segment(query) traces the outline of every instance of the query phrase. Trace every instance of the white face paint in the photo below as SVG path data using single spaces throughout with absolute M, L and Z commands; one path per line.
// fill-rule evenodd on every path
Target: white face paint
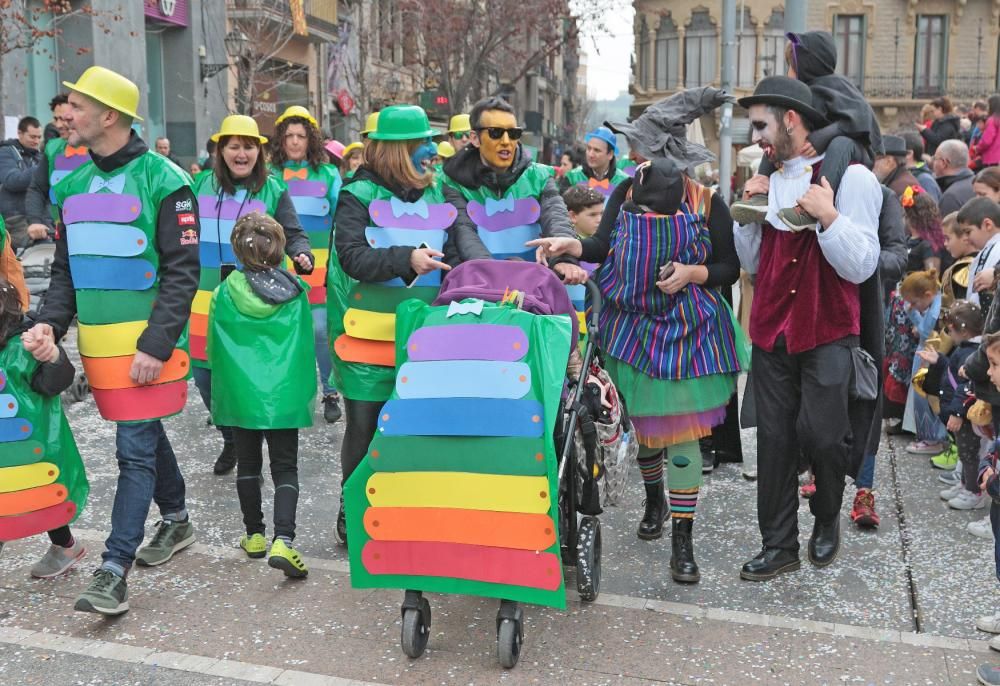
M 752 105 L 748 110 L 752 133 L 752 141 L 760 146 L 765 156 L 773 162 L 780 162 L 790 159 L 796 155 L 788 131 L 783 123 L 778 120 L 766 105 Z

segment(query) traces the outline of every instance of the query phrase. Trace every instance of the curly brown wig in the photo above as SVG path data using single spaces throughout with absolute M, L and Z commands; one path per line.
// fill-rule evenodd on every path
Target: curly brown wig
M 289 160 L 284 150 L 283 143 L 289 126 L 293 124 L 301 124 L 305 129 L 307 136 L 307 143 L 306 162 L 317 172 L 320 165 L 329 163 L 329 157 L 323 146 L 323 142 L 320 130 L 303 117 L 289 117 L 277 125 L 274 136 L 270 142 L 270 155 L 271 161 L 275 166 L 282 167 Z
M 931 196 L 925 192 L 914 193 L 912 205 L 904 208 L 907 224 L 912 234 L 927 242 L 936 253 L 944 248 L 944 239 L 941 216 L 937 205 Z

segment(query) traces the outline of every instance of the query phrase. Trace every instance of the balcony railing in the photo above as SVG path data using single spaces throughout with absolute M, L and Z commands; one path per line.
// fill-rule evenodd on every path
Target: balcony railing
M 946 79 L 932 79 L 928 82 L 915 83 L 912 74 L 878 74 L 865 76 L 862 90 L 867 97 L 875 99 L 922 100 L 929 100 L 945 94 L 954 100 L 963 100 L 984 99 L 997 90 L 995 79 L 989 76 L 971 75 L 952 75 Z

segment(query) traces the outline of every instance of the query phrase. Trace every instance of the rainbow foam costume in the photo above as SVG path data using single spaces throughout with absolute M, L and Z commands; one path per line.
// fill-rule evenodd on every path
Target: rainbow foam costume
M 617 185 L 630 177 L 623 171 L 617 167 L 613 169 L 614 173 L 608 178 L 603 180 L 587 177 L 584 173 L 582 168 L 575 168 L 565 174 L 568 182 L 572 185 L 578 185 L 596 190 L 605 198 L 605 203 Z
M 206 347 L 208 327 L 208 318 L 212 294 L 221 282 L 221 268 L 223 264 L 236 266 L 236 261 L 230 241 L 232 231 L 237 219 L 249 213 L 256 212 L 273 216 L 282 193 L 286 190 L 284 183 L 270 175 L 261 190 L 251 196 L 245 188 L 237 188 L 234 196 L 221 192 L 214 174 L 202 174 L 195 185 L 201 229 L 200 238 L 200 273 L 199 286 L 193 302 L 190 323 L 190 349 L 193 366 L 208 367 Z
M 727 403 L 735 390 L 738 375 L 749 368 L 749 345 L 730 308 L 717 289 L 691 284 L 672 296 L 655 287 L 659 267 L 668 261 L 691 265 L 709 263 L 712 252 L 707 216 L 711 196 L 709 190 L 687 179 L 684 199 L 678 212 L 673 216 L 621 212 L 611 238 L 611 250 L 597 273 L 604 302 L 599 319 L 599 346 L 605 354 L 605 366 L 625 400 L 640 444 L 655 449 L 700 439 L 724 420 Z
M 272 167 L 272 172 L 286 184 L 300 221 L 309 238 L 311 250 L 315 260 L 315 267 L 312 273 L 301 277 L 311 287 L 308 294 L 309 302 L 316 309 L 326 304 L 326 276 L 334 214 L 342 182 L 339 172 L 334 165 L 326 164 L 320 166 L 318 171 L 305 162 L 286 162 L 283 168 Z M 291 267 L 290 260 L 286 266 Z
M 535 249 L 525 247 L 525 243 L 542 235 L 539 220 L 541 209 L 538 199 L 554 171 L 550 168 L 533 162 L 519 177 L 501 199 L 484 185 L 474 189 L 465 187 L 445 176 L 445 182 L 460 192 L 467 199 L 467 211 L 470 218 L 476 224 L 479 237 L 495 259 L 520 258 L 530 262 L 535 260 Z
M 617 169 L 630 178 L 634 178 L 635 173 L 637 166 L 634 161 L 626 157 L 617 159 L 616 164 Z
M 69 146 L 64 138 L 56 138 L 46 143 L 44 151 L 48 163 L 49 175 L 49 199 L 53 206 L 52 211 L 56 213 L 54 187 L 68 174 L 84 164 L 91 161 L 87 148 L 83 146 Z
M 277 429 L 306 428 L 311 426 L 316 393 L 313 322 L 308 296 L 308 286 L 293 299 L 280 305 L 269 305 L 255 296 L 242 272 L 234 272 L 214 291 L 209 319 L 208 350 L 211 363 L 213 388 L 211 415 L 219 425 L 253 429 Z
M 159 256 L 156 246 L 158 210 L 166 197 L 191 183 L 187 174 L 156 153 L 147 152 L 120 168 L 106 174 L 92 164 L 79 167 L 54 188 L 63 221 L 79 321 L 79 353 L 101 417 L 112 421 L 129 422 L 154 420 L 179 413 L 186 403 L 190 360 L 186 350 L 186 330 L 182 335 L 155 385 L 139 386 L 128 377 L 139 336 L 144 332 L 159 290 Z M 192 225 L 193 240 L 198 240 L 197 232 Z
M 10 339 L 0 353 L 0 542 L 21 539 L 58 528 L 74 521 L 86 503 L 89 487 L 80 455 L 61 407 L 59 395 L 48 399 L 31 389 L 31 379 L 40 364 L 24 349 L 19 336 Z
M 345 397 L 355 400 L 384 401 L 391 393 L 394 382 L 395 350 L 395 311 L 400 302 L 414 297 L 428 304 L 437 296 L 442 272 L 436 270 L 421 276 L 408 289 L 399 277 L 383 283 L 358 282 L 345 275 L 334 251 L 330 256 L 328 275 L 328 333 L 333 345 L 333 373 L 336 386 Z M 457 218 L 457 209 L 445 200 L 440 183 L 436 182 L 426 189 L 420 200 L 412 203 L 404 202 L 382 186 L 367 180 L 351 182 L 343 188 L 368 207 L 371 224 L 364 232 L 372 248 L 399 246 L 417 247 L 424 243 L 441 253 L 447 238 L 447 232 Z
M 391 398 L 380 411 L 379 428 L 366 456 L 345 485 L 352 586 L 359 588 L 396 588 L 477 595 L 565 608 L 565 596 L 559 538 L 557 461 L 553 437 L 572 333 L 569 317 L 534 315 L 512 307 L 467 300 L 455 307 L 468 313 L 448 315 L 449 307 L 432 307 L 412 300 L 399 308 L 397 319 L 399 368 Z

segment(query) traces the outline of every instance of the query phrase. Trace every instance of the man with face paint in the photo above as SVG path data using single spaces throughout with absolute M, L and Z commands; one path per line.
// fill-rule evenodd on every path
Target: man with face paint
M 809 86 L 786 76 L 763 78 L 752 96 L 740 100 L 740 105 L 748 109 L 754 140 L 780 171 L 748 182 L 744 197 L 760 192 L 768 193 L 767 217 L 763 224 L 735 225 L 735 244 L 743 268 L 757 278 L 751 314 L 753 389 L 758 421 L 758 519 L 763 541 L 762 552 L 742 566 L 741 578 L 760 582 L 799 568 L 797 476 L 800 454 L 807 456 L 815 476 L 816 493 L 809 501 L 815 521 L 808 548 L 809 561 L 820 568 L 833 562 L 839 552 L 839 517 L 853 440 L 867 441 L 867 436 L 852 437 L 849 409 L 854 349 L 860 344 L 862 303 L 859 289 L 877 270 L 880 251 L 878 230 L 883 194 L 875 175 L 861 165 L 852 165 L 845 171 L 837 198 L 822 172 L 823 156 L 808 159 L 798 156 L 810 132 L 826 123 L 814 106 Z M 797 204 L 819 220 L 815 229 L 793 230 L 779 218 L 780 209 Z
M 519 140 L 524 130 L 518 126 L 513 108 L 501 98 L 490 97 L 476 103 L 470 112 L 471 143 L 444 164 L 445 184 L 458 190 L 468 202 L 468 215 L 477 225 L 479 236 L 494 258 L 535 260 L 535 250 L 524 245 L 535 238 L 556 236 L 576 237 L 566 207 L 553 177 L 552 168 L 532 162 L 525 154 Z M 553 268 L 568 284 L 585 283 L 587 275 L 574 258 L 563 256 L 551 261 Z

